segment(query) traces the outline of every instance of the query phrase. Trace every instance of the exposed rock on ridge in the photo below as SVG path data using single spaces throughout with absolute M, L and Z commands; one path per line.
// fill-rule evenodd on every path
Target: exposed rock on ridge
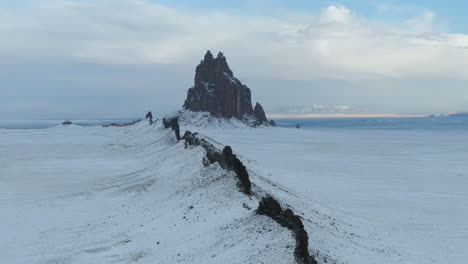
M 266 196 L 268 197 L 263 197 L 256 212 L 261 215 L 266 215 L 270 217 L 278 223 L 284 227 L 288 228 L 292 231 L 296 241 L 296 247 L 294 253 L 297 262 L 301 264 L 317 264 L 317 262 L 313 256 L 311 256 L 308 250 L 308 235 L 305 229 L 302 221 L 300 217 L 295 214 L 291 209 L 282 209 L 278 201 L 270 196 Z
M 244 194 L 251 195 L 251 184 L 248 173 L 246 168 L 233 152 L 230 146 L 225 146 L 222 152 L 215 148 L 214 146 L 203 139 L 199 139 L 196 135 L 198 134 L 189 132 L 191 131 L 186 131 L 183 137 L 186 141 L 186 145 L 197 146 L 201 146 L 205 149 L 209 163 L 213 163 L 218 162 L 222 168 L 230 171 L 234 171 L 239 181 L 239 186 Z
M 256 211 L 257 214 L 269 216 L 282 226 L 292 231 L 296 242 L 294 253 L 295 258 L 297 263 L 302 264 L 317 264 L 316 259 L 309 253 L 308 248 L 309 237 L 305 229 L 301 218 L 290 209 L 283 209 L 277 200 L 276 200 L 268 194 L 262 198 Z M 253 195 L 252 184 L 247 169 L 233 152 L 230 146 L 225 146 L 223 150 L 221 151 L 213 145 L 204 139 L 197 137 L 198 133 L 193 133 L 186 131 L 183 137 L 185 141 L 185 147 L 192 146 L 200 146 L 204 148 L 206 152 L 206 157 L 203 161 L 205 167 L 210 164 L 218 162 L 221 167 L 227 170 L 234 171 L 238 179 L 238 185 L 243 193 L 250 196 Z M 177 123 L 177 119 L 172 119 L 176 121 Z
M 163 118 L 163 124 L 165 128 L 165 129 L 172 128 L 172 129 L 174 132 L 177 139 L 178 140 L 180 140 L 181 139 L 180 134 L 180 129 L 178 119 L 177 117 L 173 117 L 171 118 L 167 118 L 169 119 Z
M 254 117 L 260 122 L 268 122 L 267 118 L 262 106 L 257 102 L 254 109 Z
M 245 85 L 240 82 L 233 74 L 227 63 L 226 58 L 220 51 L 215 59 L 211 52 L 207 51 L 204 58 L 196 68 L 194 82 L 194 86 L 188 90 L 187 97 L 183 106 L 186 109 L 196 112 L 204 111 L 209 113 L 215 117 L 229 118 L 234 117 L 241 120 L 246 116 L 255 116 L 251 100 L 251 90 Z M 262 113 L 258 113 L 262 120 L 257 120 L 263 122 L 267 122 L 265 115 L 260 105 Z

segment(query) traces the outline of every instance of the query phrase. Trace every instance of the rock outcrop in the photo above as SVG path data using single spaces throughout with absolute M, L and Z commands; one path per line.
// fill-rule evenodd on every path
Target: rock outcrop
M 178 140 L 179 140 L 181 139 L 180 134 L 180 129 L 178 119 L 177 117 L 173 117 L 171 118 L 167 118 L 169 119 L 163 118 L 163 121 L 162 121 L 165 128 L 165 129 L 172 128 L 172 129 L 174 132 L 177 139 Z
M 267 118 L 262 106 L 257 102 L 254 109 L 254 117 L 258 120 L 256 121 L 263 122 L 268 122 Z
M 300 217 L 294 213 L 291 209 L 282 209 L 278 201 L 270 196 L 262 198 L 260 202 L 257 211 L 256 209 L 257 214 L 266 215 L 270 217 L 282 226 L 287 228 L 292 231 L 296 241 L 296 247 L 294 253 L 297 262 L 301 264 L 317 264 L 317 262 L 313 256 L 311 256 L 308 250 L 308 235 L 305 229 L 302 221 Z
M 196 68 L 194 86 L 188 90 L 187 97 L 183 106 L 186 109 L 196 112 L 204 111 L 209 113 L 215 117 L 230 118 L 234 117 L 241 120 L 246 116 L 253 116 L 254 112 L 251 101 L 251 90 L 245 85 L 240 82 L 233 74 L 227 63 L 226 58 L 220 51 L 215 59 L 211 52 L 207 51 L 204 58 Z M 259 107 L 263 113 L 261 122 L 266 121 L 262 106 Z
M 293 210 L 289 208 L 283 209 L 278 201 L 268 194 L 260 199 L 256 214 L 268 216 L 283 227 L 291 230 L 296 243 L 294 251 L 294 256 L 297 263 L 302 264 L 318 264 L 314 256 L 310 254 L 308 249 L 309 243 L 309 237 L 300 216 L 296 214 Z M 209 142 L 204 137 L 199 137 L 197 133 L 186 131 L 182 139 L 185 139 L 185 148 L 192 146 L 201 146 L 205 151 L 205 156 L 202 161 L 205 168 L 211 165 L 209 164 L 218 163 L 224 169 L 228 171 L 233 171 L 237 177 L 238 181 L 238 186 L 243 193 L 252 197 L 258 197 L 259 193 L 254 193 L 252 183 L 247 169 L 240 160 L 233 152 L 231 146 L 225 146 L 222 151 Z M 249 210 L 251 209 L 247 204 L 243 203 L 243 207 Z M 177 119 L 172 119 L 171 122 L 179 123 Z M 169 125 L 164 127 L 169 129 Z
M 197 133 L 191 133 L 190 131 L 186 131 L 183 137 L 185 140 L 186 147 L 189 146 L 200 146 L 204 148 L 206 152 L 206 157 L 210 164 L 218 162 L 221 167 L 229 171 L 234 171 L 238 179 L 238 185 L 244 194 L 251 195 L 252 193 L 252 188 L 250 180 L 249 175 L 246 168 L 236 155 L 234 155 L 230 146 L 225 146 L 223 150 L 219 151 L 215 146 L 208 142 L 204 139 L 200 139 L 197 137 Z M 205 167 L 205 161 L 203 161 L 204 165 Z

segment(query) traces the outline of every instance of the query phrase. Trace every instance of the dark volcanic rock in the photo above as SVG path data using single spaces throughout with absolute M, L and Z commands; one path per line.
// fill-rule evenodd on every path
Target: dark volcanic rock
M 204 58 L 196 68 L 194 86 L 188 90 L 187 98 L 184 104 L 184 108 L 196 112 L 203 111 L 210 112 L 212 116 L 228 118 L 234 117 L 238 119 L 242 119 L 244 115 L 253 115 L 253 110 L 251 100 L 251 92 L 249 88 L 241 83 L 237 78 L 235 78 L 226 61 L 226 57 L 220 52 L 215 59 L 209 50 Z
M 282 226 L 287 228 L 292 231 L 296 241 L 296 247 L 294 253 L 297 262 L 301 264 L 317 264 L 317 262 L 313 256 L 311 256 L 308 250 L 308 235 L 305 229 L 302 221 L 300 217 L 294 214 L 294 213 L 290 208 L 283 210 L 279 202 L 270 196 L 266 196 L 268 197 L 263 197 L 259 204 L 257 211 L 256 209 L 257 214 L 269 216 L 270 217 Z
M 274 120 L 270 120 L 269 122 L 270 126 L 276 127 L 274 126 L 276 126 L 276 122 Z
M 186 147 L 189 146 L 200 146 L 204 148 L 206 152 L 206 157 L 210 163 L 218 162 L 222 168 L 230 171 L 234 171 L 238 179 L 238 183 L 240 188 L 244 194 L 250 195 L 252 194 L 250 178 L 246 168 L 236 155 L 234 155 L 230 146 L 225 146 L 222 151 L 218 150 L 215 146 L 208 142 L 204 139 L 200 139 L 197 137 L 197 133 L 191 133 L 190 131 L 186 131 L 183 137 L 185 140 Z
M 262 106 L 257 102 L 254 109 L 254 117 L 258 120 L 256 121 L 263 122 L 268 122 L 266 116 L 265 112 L 264 111 Z
M 175 135 L 178 141 L 179 140 L 181 139 L 180 134 L 180 129 L 177 116 L 172 118 L 168 118 L 170 119 L 163 118 L 163 124 L 166 129 L 171 128 L 175 133 Z

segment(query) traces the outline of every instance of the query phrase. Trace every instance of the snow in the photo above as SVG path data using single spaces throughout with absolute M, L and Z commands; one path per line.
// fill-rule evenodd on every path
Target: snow
M 208 94 L 213 95 L 214 91 L 214 84 L 213 84 L 210 82 L 204 82 L 202 83 L 203 87 Z
M 235 85 L 240 85 L 240 81 L 228 74 L 229 73 L 223 72 L 224 76 L 228 79 L 229 79 L 230 82 Z
M 173 131 L 162 129 L 160 122 L 151 126 L 145 121 L 129 127 L 83 127 L 72 125 L 45 129 L 23 130 L 0 130 L 0 181 L 0 231 L 2 238 L 0 245 L 0 263 L 16 264 L 34 263 L 200 263 L 273 263 L 278 260 L 284 263 L 293 263 L 293 238 L 291 232 L 281 227 L 268 217 L 255 215 L 254 210 L 258 203 L 258 198 L 245 196 L 237 190 L 235 176 L 223 170 L 216 163 L 204 169 L 202 161 L 205 151 L 201 148 L 184 148 L 183 142 L 176 142 Z
M 183 109 L 168 115 L 168 117 L 177 116 L 179 119 L 179 124 L 182 126 L 195 127 L 196 129 L 192 132 L 197 132 L 196 128 L 204 128 L 231 129 L 238 130 L 249 129 L 249 130 L 253 129 L 252 127 L 235 118 L 234 117 L 230 119 L 220 118 L 213 117 L 209 112 L 191 112 L 193 111 Z
M 465 131 L 354 131 L 350 130 L 326 131 L 278 128 L 262 128 L 251 130 L 235 130 L 185 127 L 202 132 L 215 140 L 231 146 L 247 164 L 254 182 L 275 195 L 304 217 L 312 251 L 318 251 L 325 257 L 338 263 L 466 263 L 468 256 L 466 249 L 468 245 L 468 164 L 466 160 L 468 149 L 468 136 Z
M 180 118 L 181 134 L 186 129 L 196 132 L 217 146 L 230 145 L 248 169 L 256 196 L 248 197 L 237 190 L 235 177 L 214 164 L 204 169 L 202 162 L 204 150 L 199 147 L 185 149 L 183 142 L 176 142 L 173 131 L 163 129 L 159 120 L 152 127 L 146 121 L 127 127 L 82 127 L 74 125 L 42 129 L 18 130 L 0 130 L 0 235 L 0 263 L 263 263 L 293 263 L 294 242 L 291 233 L 268 218 L 254 213 L 259 197 L 268 193 L 302 217 L 309 236 L 309 249 L 323 263 L 381 263 L 466 263 L 468 239 L 468 165 L 466 161 L 468 138 L 467 132 L 447 131 L 326 131 L 264 127 L 254 129 L 237 120 L 220 120 L 201 113 L 183 112 Z

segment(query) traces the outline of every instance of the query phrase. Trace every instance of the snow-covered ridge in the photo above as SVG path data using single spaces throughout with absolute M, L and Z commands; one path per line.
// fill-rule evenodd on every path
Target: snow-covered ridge
M 186 131 L 183 139 L 186 147 L 190 146 L 203 147 L 206 159 L 212 164 L 217 164 L 228 171 L 235 171 L 233 176 L 237 176 L 239 190 L 248 195 L 258 206 L 257 213 L 268 216 L 278 224 L 292 231 L 293 236 L 296 240 L 294 248 L 294 257 L 297 263 L 346 263 L 350 263 L 348 259 L 355 261 L 357 256 L 360 260 L 367 259 L 371 262 L 375 261 L 379 262 L 393 263 L 399 256 L 393 249 L 377 244 L 374 239 L 364 238 L 355 233 L 358 230 L 344 220 L 331 217 L 327 214 L 327 209 L 317 204 L 317 208 L 310 207 L 309 201 L 304 201 L 304 197 L 300 197 L 298 193 L 270 180 L 264 174 L 262 169 L 254 166 L 247 160 L 246 168 L 235 154 L 234 157 L 246 171 L 249 189 L 246 191 L 243 181 L 236 168 L 230 167 L 225 164 L 232 152 L 231 148 L 213 140 L 205 135 Z M 310 238 L 310 248 L 308 232 L 312 234 Z M 373 245 L 370 249 L 367 244 Z M 245 159 L 240 156 L 241 161 Z
M 204 128 L 209 128 L 232 129 L 247 129 L 251 128 L 241 121 L 234 117 L 229 119 L 223 118 L 218 118 L 214 117 L 208 112 L 195 112 L 188 110 L 182 109 L 171 114 L 167 116 L 167 118 L 178 117 L 180 126 L 185 127 L 189 126 L 193 127 L 194 126 Z
M 257 125 L 254 117 L 244 116 L 244 120 L 240 120 L 234 117 L 229 119 L 225 118 L 220 118 L 212 116 L 209 112 L 194 112 L 186 109 L 182 109 L 177 111 L 166 116 L 168 118 L 178 117 L 180 126 L 183 127 L 196 127 L 203 128 L 226 129 L 230 130 L 235 129 L 251 129 L 254 127 L 263 127 L 268 126 L 264 124 Z
M 255 196 L 262 199 L 256 212 L 262 215 L 266 215 L 270 217 L 282 226 L 291 230 L 296 241 L 294 256 L 297 262 L 303 264 L 318 264 L 314 257 L 310 255 L 308 247 L 308 235 L 304 228 L 301 218 L 290 209 L 283 210 L 278 201 L 273 198 L 271 194 L 267 194 L 262 197 L 258 195 Z M 185 146 L 191 146 L 202 147 L 206 153 L 206 160 L 203 161 L 204 166 L 208 166 L 208 162 L 212 164 L 217 163 L 224 169 L 228 171 L 233 171 L 238 180 L 238 186 L 243 193 L 249 196 L 257 194 L 252 191 L 252 184 L 249 178 L 249 174 L 246 168 L 229 146 L 225 146 L 222 151 L 209 142 L 204 137 L 199 138 L 197 133 L 193 133 L 186 131 L 183 138 L 185 141 Z M 174 124 L 179 119 L 175 118 L 168 120 L 164 119 L 163 122 L 166 129 L 171 128 L 175 131 L 175 135 L 178 140 L 180 139 L 179 130 L 179 124 Z M 256 191 L 262 195 L 266 192 L 260 189 Z M 170 122 L 171 126 L 168 125 Z
M 403 252 L 397 251 L 386 243 L 362 221 L 350 221 L 351 216 L 310 198 L 273 180 L 269 170 L 254 160 L 248 159 L 240 153 L 235 153 L 247 170 L 254 195 L 248 196 L 238 191 L 236 173 L 223 169 L 217 162 L 205 167 L 203 161 L 208 153 L 203 148 L 186 146 L 185 140 L 177 141 L 173 131 L 163 128 L 160 120 L 151 125 L 147 121 L 124 127 L 80 127 L 75 125 L 28 131 L 11 130 L 0 133 L 0 149 L 16 155 L 0 155 L 1 170 L 0 201 L 0 232 L 5 238 L 0 244 L 0 263 L 147 263 L 295 263 L 294 254 L 295 240 L 290 231 L 282 227 L 269 217 L 258 215 L 254 212 L 262 198 L 272 194 L 284 212 L 288 208 L 301 218 L 305 230 L 310 235 L 309 251 L 321 263 L 416 263 Z M 273 143 L 275 136 L 284 136 L 286 130 L 265 128 L 256 130 L 247 128 L 230 133 L 246 132 L 249 137 L 256 133 L 260 136 Z M 224 138 L 218 142 L 212 139 L 217 134 L 225 135 L 229 131 L 209 128 L 197 135 L 220 150 L 224 149 Z M 186 130 L 181 125 L 181 135 Z M 200 131 L 195 126 L 191 131 Z M 302 131 L 290 130 L 295 134 Z
M 289 232 L 269 218 L 253 213 L 259 200 L 245 195 L 236 189 L 236 175 L 221 168 L 217 163 L 204 168 L 202 160 L 205 156 L 205 150 L 198 147 L 186 148 L 182 141 L 177 141 L 172 130 L 164 129 L 159 121 L 151 125 L 144 121 L 125 127 L 93 127 L 65 126 L 32 131 L 10 131 L 0 134 L 3 149 L 19 155 L 21 160 L 1 156 L 2 164 L 8 164 L 7 168 L 2 168 L 2 182 L 0 194 L 0 231 L 2 235 L 0 263 L 80 263 L 273 263 L 294 263 L 294 240 Z M 5 145 L 7 137 L 12 144 Z

